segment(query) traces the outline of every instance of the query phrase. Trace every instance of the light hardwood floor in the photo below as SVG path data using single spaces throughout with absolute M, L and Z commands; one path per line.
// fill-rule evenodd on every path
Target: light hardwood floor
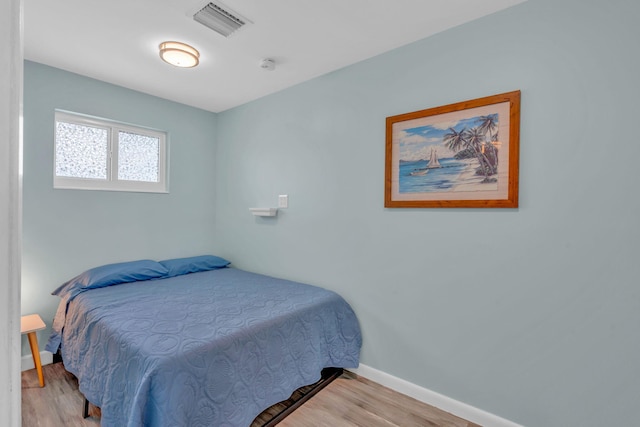
M 430 426 L 447 427 L 481 427 L 464 420 L 346 371 L 342 376 L 335 380 L 278 425 L 282 427 L 394 427 L 426 427 Z M 43 367 L 46 386 L 39 388 L 37 375 L 35 369 L 22 372 L 22 427 L 100 426 L 99 409 L 91 406 L 89 419 L 82 419 L 83 397 L 79 391 L 75 377 L 64 370 L 63 364 L 55 363 Z

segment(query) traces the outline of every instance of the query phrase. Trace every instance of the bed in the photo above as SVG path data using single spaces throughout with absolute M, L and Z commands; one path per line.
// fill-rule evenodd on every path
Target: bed
M 349 304 L 336 293 L 322 288 L 236 269 L 223 262 L 194 269 L 194 258 L 160 262 L 141 260 L 147 270 L 143 275 L 138 265 L 125 273 L 118 271 L 116 279 L 103 271 L 89 270 L 53 292 L 62 298 L 46 349 L 55 353 L 59 348 L 66 370 L 78 377 L 79 389 L 89 402 L 101 408 L 101 425 L 106 426 L 247 426 L 266 408 L 289 397 L 294 390 L 319 380 L 322 369 L 328 367 L 357 368 L 362 339 L 357 319 Z M 100 267 L 109 271 L 123 263 Z

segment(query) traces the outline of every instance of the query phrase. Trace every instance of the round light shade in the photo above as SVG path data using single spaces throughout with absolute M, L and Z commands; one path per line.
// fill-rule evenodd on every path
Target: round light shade
M 159 44 L 159 53 L 162 60 L 172 65 L 185 68 L 194 67 L 199 64 L 199 53 L 195 48 L 183 43 L 172 41 L 167 41 Z

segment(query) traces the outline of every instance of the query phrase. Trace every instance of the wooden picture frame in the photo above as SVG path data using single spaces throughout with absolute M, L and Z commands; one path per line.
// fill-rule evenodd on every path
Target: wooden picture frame
M 394 116 L 386 117 L 385 206 L 391 208 L 518 208 L 519 139 L 520 111 L 520 90 Z

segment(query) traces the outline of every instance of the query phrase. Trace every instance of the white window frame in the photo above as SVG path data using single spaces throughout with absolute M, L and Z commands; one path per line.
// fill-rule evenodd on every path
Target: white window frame
M 100 190 L 137 192 L 168 193 L 167 178 L 168 167 L 167 156 L 167 136 L 166 132 L 151 129 L 61 110 L 56 110 L 54 126 L 54 154 L 53 158 L 54 164 L 53 171 L 54 189 Z M 100 179 L 56 176 L 57 154 L 57 122 L 62 122 L 105 129 L 108 133 L 107 166 L 107 179 Z M 158 138 L 159 142 L 158 171 L 158 182 L 131 181 L 118 179 L 118 135 L 120 131 Z

